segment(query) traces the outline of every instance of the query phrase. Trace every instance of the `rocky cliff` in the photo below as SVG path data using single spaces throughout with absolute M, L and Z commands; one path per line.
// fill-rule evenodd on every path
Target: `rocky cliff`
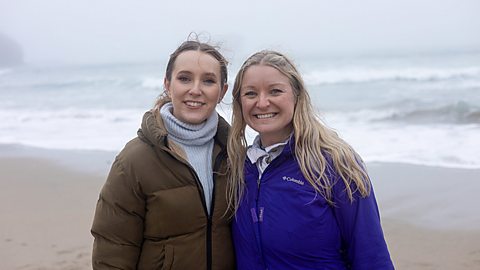
M 0 67 L 6 67 L 19 65 L 23 63 L 23 51 L 20 45 L 11 38 L 4 34 L 0 33 Z

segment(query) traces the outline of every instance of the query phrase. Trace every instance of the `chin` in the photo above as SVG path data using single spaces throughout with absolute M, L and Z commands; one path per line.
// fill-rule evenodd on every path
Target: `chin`
M 191 120 L 190 123 L 195 124 L 200 124 L 206 121 L 207 118 L 205 117 L 201 118 L 196 118 Z

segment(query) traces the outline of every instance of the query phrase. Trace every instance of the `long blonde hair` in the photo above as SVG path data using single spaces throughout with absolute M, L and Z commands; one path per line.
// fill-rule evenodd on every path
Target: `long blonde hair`
M 246 123 L 242 115 L 240 92 L 245 71 L 253 65 L 266 65 L 276 69 L 288 77 L 296 98 L 296 102 L 293 119 L 293 124 L 295 143 L 294 151 L 295 157 L 304 176 L 317 192 L 323 196 L 329 203 L 333 204 L 332 197 L 332 189 L 335 180 L 330 178 L 325 174 L 328 164 L 324 154 L 330 155 L 336 171 L 346 185 L 346 191 L 350 200 L 354 199 L 353 195 L 357 192 L 363 197 L 369 196 L 371 186 L 370 181 L 361 159 L 351 147 L 351 146 L 339 137 L 337 133 L 322 123 L 315 112 L 301 76 L 291 61 L 284 55 L 274 51 L 265 50 L 256 53 L 249 57 L 241 67 L 236 77 L 233 89 L 233 104 L 232 125 L 228 141 L 228 156 L 230 164 L 228 192 L 229 206 L 237 210 L 245 190 L 244 165 L 246 156 L 247 142 L 245 136 Z

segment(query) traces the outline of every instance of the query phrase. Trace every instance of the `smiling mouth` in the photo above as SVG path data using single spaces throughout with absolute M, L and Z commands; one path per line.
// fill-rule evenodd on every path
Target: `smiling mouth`
M 205 104 L 205 103 L 193 101 L 187 101 L 184 103 L 188 106 L 193 107 L 199 107 Z
M 265 119 L 272 118 L 278 113 L 269 113 L 267 114 L 259 114 L 253 115 L 258 119 Z

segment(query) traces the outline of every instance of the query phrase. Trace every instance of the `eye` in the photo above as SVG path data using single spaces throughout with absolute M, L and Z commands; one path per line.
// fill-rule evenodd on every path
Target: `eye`
M 190 77 L 189 77 L 185 75 L 179 75 L 177 78 L 178 80 L 185 83 L 190 81 Z
M 284 91 L 281 89 L 275 88 L 271 90 L 271 94 L 274 95 L 279 95 L 283 93 Z
M 254 91 L 252 90 L 248 90 L 246 91 L 241 95 L 248 98 L 252 98 L 256 96 L 258 94 Z
M 205 78 L 204 83 L 208 85 L 215 84 L 216 82 L 216 80 L 212 79 L 206 79 Z

